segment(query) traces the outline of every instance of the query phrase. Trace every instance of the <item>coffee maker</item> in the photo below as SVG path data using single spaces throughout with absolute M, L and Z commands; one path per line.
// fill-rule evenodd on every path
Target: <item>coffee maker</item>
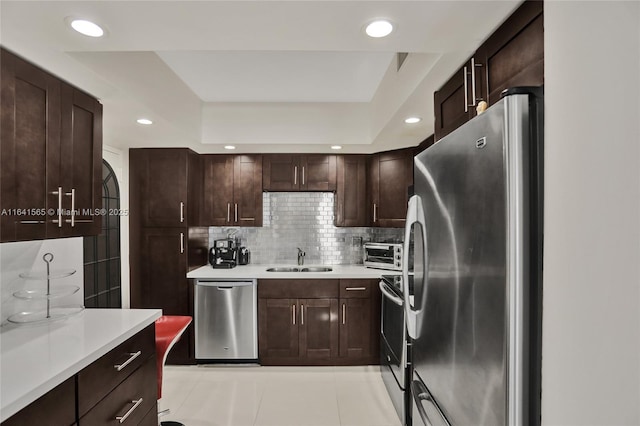
M 213 268 L 234 268 L 237 263 L 237 244 L 235 239 L 227 238 L 227 239 L 214 240 L 214 245 L 209 252 L 209 262 Z

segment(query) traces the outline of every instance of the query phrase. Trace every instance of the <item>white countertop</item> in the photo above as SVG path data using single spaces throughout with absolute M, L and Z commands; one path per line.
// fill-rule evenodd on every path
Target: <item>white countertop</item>
M 161 316 L 161 310 L 141 309 L 86 309 L 82 313 L 64 320 L 45 324 L 19 326 L 7 325 L 0 328 L 0 422 L 5 420 L 113 349 L 152 323 Z
M 192 271 L 187 274 L 187 278 L 200 279 L 263 279 L 267 278 L 278 279 L 299 279 L 303 278 L 310 279 L 360 279 L 379 278 L 383 275 L 400 275 L 400 271 L 396 271 L 368 268 L 361 265 L 312 265 L 314 264 L 300 266 L 296 265 L 276 265 L 250 264 L 248 265 L 239 265 L 234 268 L 227 269 L 217 268 L 215 269 L 208 265 L 203 266 Z M 276 267 L 312 267 L 315 266 L 330 266 L 333 270 L 329 272 L 266 272 L 267 268 Z

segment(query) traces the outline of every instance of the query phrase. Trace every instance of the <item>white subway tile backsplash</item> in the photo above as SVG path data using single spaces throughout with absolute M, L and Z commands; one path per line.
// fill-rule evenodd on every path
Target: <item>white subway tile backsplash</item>
M 362 243 L 370 241 L 402 241 L 404 229 L 397 228 L 345 227 L 337 227 L 333 226 L 334 194 L 322 192 L 268 192 L 263 194 L 263 228 L 247 228 L 209 227 L 210 247 L 216 239 L 226 238 L 231 230 L 237 231 L 234 236 L 241 240 L 241 245 L 248 247 L 251 253 L 251 263 L 262 264 L 293 264 L 297 262 L 297 246 L 306 252 L 305 264 L 361 264 L 363 260 Z

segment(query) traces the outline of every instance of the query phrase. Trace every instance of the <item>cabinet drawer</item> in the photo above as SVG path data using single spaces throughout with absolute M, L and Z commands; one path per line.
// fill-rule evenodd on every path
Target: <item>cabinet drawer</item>
M 258 281 L 258 298 L 337 298 L 339 293 L 338 284 L 340 280 L 324 279 L 262 279 Z
M 136 370 L 123 382 L 110 393 L 92 409 L 80 418 L 79 426 L 96 426 L 120 424 L 125 425 L 139 425 L 147 414 L 157 404 L 156 361 L 155 356 L 148 356 L 141 367 Z M 123 421 L 116 418 L 126 416 Z
M 111 351 L 107 354 L 84 369 L 78 375 L 78 412 L 81 417 L 121 383 L 150 357 L 155 361 L 155 356 L 151 357 L 155 352 L 155 325 L 152 324 Z
M 1 426 L 22 426 L 26 425 L 61 426 L 68 426 L 74 424 L 75 420 L 75 381 L 73 376 L 44 395 L 2 423 Z
M 340 291 L 339 298 L 370 298 L 371 292 L 371 284 L 370 280 L 350 279 L 341 279 L 340 282 Z
M 154 404 L 152 408 L 149 411 L 144 417 L 138 425 L 139 426 L 158 426 L 158 413 L 157 404 Z

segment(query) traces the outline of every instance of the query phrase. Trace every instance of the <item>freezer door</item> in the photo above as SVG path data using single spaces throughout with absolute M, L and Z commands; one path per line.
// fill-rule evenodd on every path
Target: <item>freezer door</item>
M 514 225 L 514 205 L 521 205 L 524 194 L 513 189 L 522 172 L 520 162 L 513 157 L 523 153 L 510 144 L 522 144 L 522 140 L 506 142 L 505 134 L 522 136 L 526 123 L 527 96 L 513 96 L 504 99 L 415 158 L 415 192 L 420 205 L 415 208 L 424 223 L 424 232 L 413 233 L 426 238 L 422 255 L 414 259 L 415 267 L 424 271 L 424 279 L 414 281 L 414 299 L 411 307 L 416 321 L 414 327 L 413 361 L 415 370 L 424 381 L 437 404 L 452 425 L 519 425 L 523 417 L 511 417 L 513 408 L 506 408 L 518 396 L 509 393 L 510 386 L 522 386 L 511 382 L 507 372 L 516 375 L 522 343 L 514 330 L 522 325 L 514 317 L 522 314 L 522 304 L 519 309 L 514 301 L 514 276 L 523 256 Z M 517 108 L 505 107 L 505 100 L 516 97 Z
M 196 359 L 229 360 L 250 360 L 257 359 L 257 285 L 255 280 L 251 281 L 197 281 L 195 288 L 195 345 Z

